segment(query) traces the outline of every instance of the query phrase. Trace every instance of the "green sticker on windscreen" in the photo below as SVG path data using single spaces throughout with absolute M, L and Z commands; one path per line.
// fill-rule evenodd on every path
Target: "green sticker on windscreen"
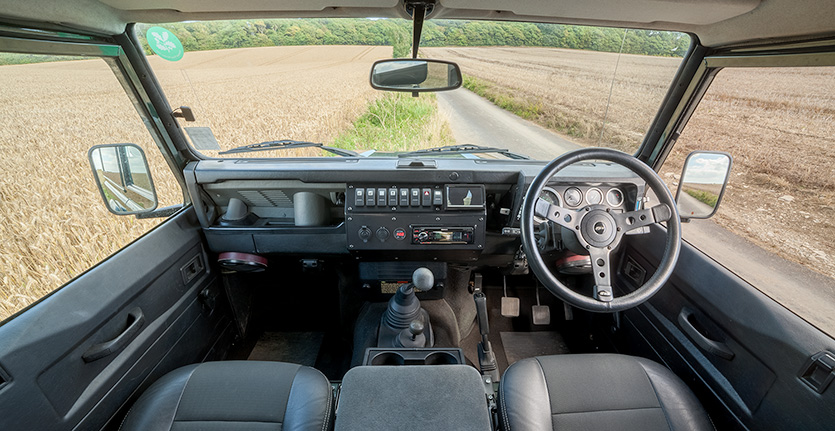
M 146 39 L 152 51 L 164 59 L 170 61 L 177 61 L 183 58 L 184 49 L 177 36 L 165 28 L 159 27 L 150 27 L 146 33 Z

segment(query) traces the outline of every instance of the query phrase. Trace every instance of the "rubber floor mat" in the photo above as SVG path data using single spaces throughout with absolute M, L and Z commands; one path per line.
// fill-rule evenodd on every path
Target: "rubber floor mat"
M 315 365 L 325 334 L 321 332 L 265 332 L 258 340 L 247 360 L 273 361 L 299 364 L 313 367 Z
M 523 359 L 538 356 L 562 354 L 570 353 L 561 335 L 557 332 L 545 331 L 540 332 L 501 332 L 500 334 L 506 357 L 509 365 Z

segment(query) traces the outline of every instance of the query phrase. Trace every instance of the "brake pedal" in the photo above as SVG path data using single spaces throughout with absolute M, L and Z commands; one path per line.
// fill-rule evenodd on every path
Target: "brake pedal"
M 501 299 L 501 315 L 504 317 L 518 317 L 520 314 L 520 299 L 516 297 L 508 297 L 507 294 L 506 281 L 506 277 L 503 277 L 503 281 L 504 295 Z
M 551 315 L 549 306 L 540 304 L 539 289 L 539 284 L 537 281 L 536 286 L 536 295 L 537 305 L 532 306 L 532 319 L 534 325 L 549 325 L 551 322 Z

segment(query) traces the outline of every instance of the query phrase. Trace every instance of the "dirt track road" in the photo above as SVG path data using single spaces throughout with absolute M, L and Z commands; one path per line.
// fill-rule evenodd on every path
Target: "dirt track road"
M 560 154 L 581 147 L 550 131 L 500 108 L 483 98 L 468 90 L 461 88 L 457 90 L 437 94 L 439 107 L 443 115 L 447 117 L 457 144 L 471 144 L 504 148 L 516 153 L 527 155 L 533 159 L 550 160 Z
M 748 241 L 710 220 L 696 220 L 682 225 L 683 239 L 776 301 L 798 314 L 824 332 L 835 335 L 835 318 L 830 309 L 835 301 L 835 286 L 832 279 L 782 258 Z M 447 116 L 457 143 L 502 147 L 529 156 L 533 159 L 549 160 L 564 152 L 581 147 L 560 136 L 504 110 L 466 89 L 438 93 L 438 102 L 442 113 Z M 652 202 L 659 202 L 653 195 Z

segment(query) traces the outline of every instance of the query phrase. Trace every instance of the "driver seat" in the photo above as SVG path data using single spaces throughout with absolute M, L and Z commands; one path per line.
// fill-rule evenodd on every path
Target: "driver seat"
M 534 357 L 516 362 L 507 369 L 500 383 L 499 394 L 500 418 L 504 431 L 553 430 L 714 430 L 713 424 L 694 394 L 674 373 L 654 362 L 646 359 L 616 354 L 578 354 Z

